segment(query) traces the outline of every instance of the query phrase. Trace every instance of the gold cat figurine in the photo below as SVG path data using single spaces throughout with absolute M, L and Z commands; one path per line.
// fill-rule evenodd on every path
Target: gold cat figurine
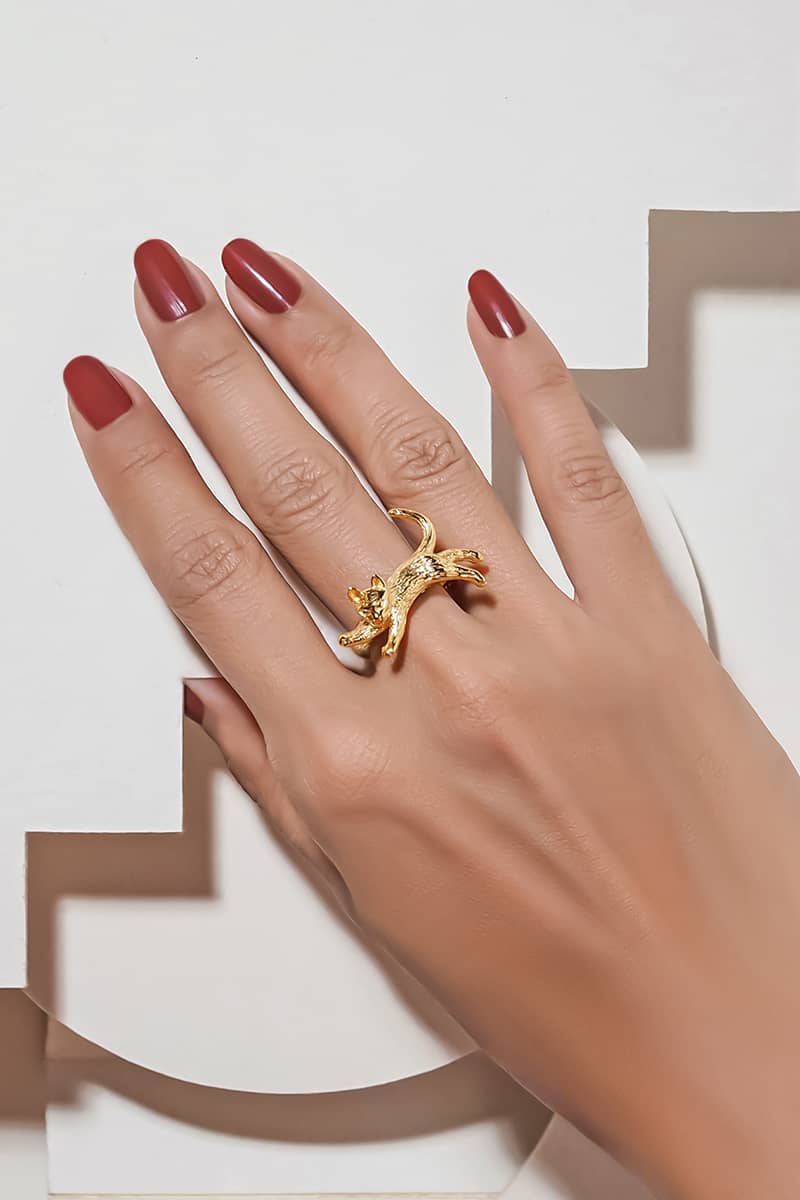
M 421 513 L 401 508 L 389 508 L 390 517 L 413 520 L 421 526 L 422 538 L 417 550 L 392 573 L 386 583 L 380 575 L 373 575 L 369 587 L 363 590 L 355 587 L 348 588 L 347 595 L 354 605 L 360 619 L 355 628 L 339 636 L 339 643 L 361 654 L 367 653 L 371 642 L 388 628 L 389 633 L 380 653 L 385 656 L 394 656 L 404 635 L 409 611 L 415 600 L 432 585 L 465 579 L 479 587 L 486 586 L 487 581 L 484 575 L 472 565 L 460 565 L 461 562 L 480 562 L 483 556 L 478 550 L 452 549 L 435 552 L 436 534 L 432 521 Z

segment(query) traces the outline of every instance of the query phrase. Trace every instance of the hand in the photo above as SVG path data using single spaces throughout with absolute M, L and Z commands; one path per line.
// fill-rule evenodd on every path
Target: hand
M 800 870 L 800 782 L 786 757 L 720 667 L 668 584 L 637 514 L 562 360 L 531 316 L 485 271 L 470 280 L 469 331 L 488 380 L 511 421 L 535 494 L 576 592 L 574 601 L 558 590 L 535 561 L 455 431 L 414 391 L 352 317 L 297 265 L 238 240 L 224 249 L 229 301 L 241 324 L 306 398 L 386 503 L 428 513 L 444 546 L 482 549 L 490 583 L 488 592 L 431 590 L 415 604 L 401 654 L 364 678 L 339 663 L 254 536 L 213 498 L 169 426 L 136 382 L 90 358 L 74 359 L 65 372 L 75 430 L 96 481 L 159 591 L 219 670 L 221 681 L 194 681 L 187 702 L 287 843 L 315 865 L 356 921 L 437 994 L 481 1046 L 552 1107 L 562 1112 L 668 1197 L 794 1196 L 800 1168 L 795 1129 L 800 1072 Z M 137 251 L 136 312 L 165 380 L 228 477 L 245 511 L 344 626 L 354 624 L 347 587 L 388 573 L 409 554 L 409 542 L 368 495 L 343 457 L 301 418 L 204 275 L 163 243 L 149 242 Z

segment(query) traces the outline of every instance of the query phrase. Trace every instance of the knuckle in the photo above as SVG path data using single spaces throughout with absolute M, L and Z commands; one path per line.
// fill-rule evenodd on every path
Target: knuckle
M 168 546 L 167 597 L 171 607 L 180 615 L 192 611 L 199 603 L 220 601 L 249 588 L 259 569 L 260 547 L 245 531 L 221 526 L 202 531 L 182 532 L 173 536 Z
M 341 375 L 357 333 L 355 325 L 343 323 L 315 330 L 301 349 L 302 370 L 309 373 L 333 373 Z
M 376 736 L 362 723 L 341 716 L 327 723 L 325 730 L 318 732 L 308 769 L 308 783 L 317 808 L 322 806 L 338 820 L 348 814 L 357 814 L 375 803 L 379 786 L 388 766 L 388 743 Z
M 513 685 L 505 676 L 497 662 L 487 669 L 487 662 L 468 658 L 459 662 L 455 668 L 451 668 L 450 681 L 450 702 L 449 709 L 457 728 L 471 740 L 477 734 L 482 739 L 488 738 L 497 727 L 508 708 Z
M 447 696 L 447 704 L 441 706 L 442 719 L 439 723 L 439 732 L 449 750 L 472 760 L 497 761 L 498 756 L 513 762 L 530 741 L 530 723 L 538 707 L 537 682 L 502 645 L 497 645 L 491 655 L 487 655 L 485 643 L 474 647 L 460 647 L 456 656 L 449 656 L 448 666 L 441 668 L 435 685 Z
M 632 504 L 626 485 L 608 456 L 602 452 L 586 452 L 570 450 L 555 457 L 556 492 L 569 506 L 581 506 L 607 514 L 626 509 Z
M 592 723 L 607 717 L 617 721 L 626 721 L 632 715 L 649 712 L 651 697 L 664 689 L 664 679 L 655 668 L 655 655 L 652 660 L 629 629 L 623 632 L 605 630 L 600 635 L 593 622 L 584 620 L 579 611 L 573 624 L 570 638 L 561 640 L 557 653 L 552 658 L 542 694 L 547 709 L 552 712 L 566 705 L 584 721 L 588 713 Z M 565 677 L 571 680 L 570 692 L 565 695 L 563 684 Z
M 338 518 L 343 503 L 351 493 L 355 478 L 343 458 L 339 454 L 325 452 L 312 454 L 293 450 L 272 461 L 258 472 L 253 487 L 256 521 L 273 536 L 280 537 L 290 536 L 307 526 L 318 529 Z
M 537 363 L 533 364 L 527 369 L 523 383 L 523 389 L 527 398 L 533 398 L 544 395 L 559 395 L 566 391 L 573 389 L 574 385 L 570 371 L 564 362 L 558 357 L 553 357 Z
M 241 347 L 207 340 L 194 339 L 188 347 L 185 367 L 189 385 L 202 391 L 227 392 L 241 369 L 242 361 Z
M 164 439 L 154 438 L 136 443 L 127 453 L 119 468 L 120 475 L 134 478 L 148 473 L 169 457 L 173 449 Z
M 402 499 L 404 495 L 412 496 L 422 488 L 433 485 L 440 487 L 467 465 L 468 455 L 463 443 L 449 423 L 434 413 L 415 416 L 393 409 L 378 423 L 376 439 L 377 447 L 384 460 L 395 498 Z

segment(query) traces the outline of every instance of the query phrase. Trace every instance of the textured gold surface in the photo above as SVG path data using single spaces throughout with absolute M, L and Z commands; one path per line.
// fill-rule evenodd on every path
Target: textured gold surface
M 471 564 L 482 560 L 482 555 L 478 550 L 454 549 L 435 551 L 436 531 L 429 518 L 413 510 L 390 508 L 390 517 L 416 521 L 422 529 L 422 539 L 416 551 L 393 571 L 386 582 L 380 575 L 373 575 L 369 586 L 364 590 L 351 586 L 347 593 L 360 618 L 358 624 L 339 638 L 340 644 L 362 654 L 367 653 L 373 640 L 388 629 L 388 636 L 380 652 L 385 656 L 394 656 L 404 636 L 408 614 L 415 600 L 431 586 L 463 579 L 483 588 L 487 582 L 485 576 Z

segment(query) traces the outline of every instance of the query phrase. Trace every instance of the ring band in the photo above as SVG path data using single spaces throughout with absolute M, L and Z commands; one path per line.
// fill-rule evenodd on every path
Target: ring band
M 450 549 L 435 551 L 436 531 L 431 520 L 420 512 L 399 508 L 389 508 L 390 517 L 412 520 L 418 523 L 422 532 L 420 544 L 411 556 L 397 567 L 385 582 L 381 575 L 374 574 L 367 589 L 350 586 L 346 593 L 360 617 L 356 626 L 339 637 L 339 644 L 363 655 L 367 653 L 373 640 L 388 630 L 388 636 L 381 650 L 382 656 L 394 656 L 403 638 L 409 612 L 416 599 L 431 586 L 463 579 L 480 587 L 486 586 L 487 579 L 473 564 L 483 560 L 480 550 Z

